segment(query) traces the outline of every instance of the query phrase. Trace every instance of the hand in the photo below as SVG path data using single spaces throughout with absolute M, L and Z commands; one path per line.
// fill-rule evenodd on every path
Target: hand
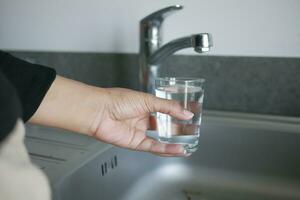
M 148 126 L 150 112 L 160 112 L 165 113 L 177 118 L 185 120 L 189 119 L 194 115 L 188 111 L 183 110 L 183 109 L 178 102 L 162 99 L 149 94 L 126 89 L 116 88 L 106 89 L 106 102 L 102 109 L 99 109 L 99 112 L 92 126 L 92 135 L 96 138 L 104 142 L 134 150 L 145 151 L 165 156 L 184 156 L 182 145 L 176 144 L 164 144 L 147 137 L 145 134 Z M 103 100 L 101 100 L 102 104 Z
M 98 88 L 58 76 L 57 76 L 47 93 L 38 109 L 29 121 L 32 123 L 60 128 L 92 136 L 101 141 L 122 147 L 134 150 L 145 151 L 165 156 L 183 156 L 183 149 L 181 145 L 177 144 L 164 144 L 149 138 L 145 135 L 148 125 L 148 120 L 150 112 L 160 112 L 168 114 L 179 119 L 186 120 L 192 118 L 193 114 L 183 109 L 178 102 L 162 99 L 149 94 L 126 89 L 115 88 L 109 89 Z

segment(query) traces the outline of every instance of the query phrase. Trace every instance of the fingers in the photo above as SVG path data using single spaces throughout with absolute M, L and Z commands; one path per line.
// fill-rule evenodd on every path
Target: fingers
M 125 147 L 135 150 L 144 151 L 153 153 L 166 154 L 184 154 L 184 150 L 182 146 L 183 145 L 175 144 L 167 144 L 159 142 L 151 138 L 149 138 L 145 135 L 145 131 L 143 130 L 138 129 L 134 128 L 131 132 L 130 141 Z
M 121 147 L 126 148 L 133 150 L 143 151 L 155 154 L 162 156 L 169 156 L 167 157 L 174 156 L 187 156 L 184 151 L 182 145 L 178 144 L 168 144 L 162 143 L 153 139 L 149 138 L 145 135 L 145 130 L 138 129 L 134 127 L 135 128 L 129 128 L 128 125 L 120 122 L 117 122 L 120 124 L 116 124 L 116 127 L 119 126 L 119 128 L 112 132 L 117 134 L 109 134 L 105 137 L 97 137 L 102 141 L 107 142 L 114 145 Z M 126 130 L 128 131 L 123 131 Z
M 194 115 L 193 113 L 187 110 L 183 109 L 183 108 L 180 104 L 180 103 L 174 100 L 170 100 L 159 98 L 149 94 L 147 103 L 148 105 L 147 106 L 150 110 L 150 112 L 159 112 L 171 115 L 172 116 L 179 119 L 186 120 L 191 119 Z
M 167 157 L 174 156 L 185 156 L 185 153 L 183 148 L 182 145 L 178 144 L 167 144 L 159 142 L 147 137 L 145 137 L 135 149 L 135 150 L 144 151 L 156 154 L 162 156 L 169 156 Z

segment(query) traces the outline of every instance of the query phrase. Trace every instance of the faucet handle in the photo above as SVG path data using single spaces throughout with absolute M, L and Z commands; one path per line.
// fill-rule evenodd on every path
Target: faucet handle
M 164 19 L 175 11 L 180 10 L 184 7 L 180 5 L 173 5 L 175 6 L 170 6 L 157 11 L 143 18 L 140 22 L 140 47 L 141 51 L 144 51 L 144 49 L 147 49 L 149 53 L 153 52 L 161 46 L 162 42 L 161 26 Z
M 160 26 L 164 19 L 165 18 L 171 14 L 175 11 L 183 9 L 183 6 L 181 5 L 173 5 L 159 10 L 145 17 L 141 20 L 141 24 L 145 24 L 152 23 L 156 25 L 156 26 Z

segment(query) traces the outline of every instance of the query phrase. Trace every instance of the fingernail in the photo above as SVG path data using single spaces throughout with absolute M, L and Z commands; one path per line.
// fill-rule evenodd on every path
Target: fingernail
M 193 117 L 195 115 L 193 113 L 187 110 L 183 110 L 183 114 L 189 118 L 189 119 Z

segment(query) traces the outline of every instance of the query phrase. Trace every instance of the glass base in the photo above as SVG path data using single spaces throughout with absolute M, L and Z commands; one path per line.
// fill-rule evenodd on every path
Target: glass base
M 147 130 L 146 133 L 147 136 L 163 143 L 174 144 L 182 144 L 185 152 L 183 153 L 188 154 L 193 153 L 198 149 L 199 145 L 199 135 L 186 135 L 167 137 L 161 137 L 159 136 L 157 131 L 149 130 Z
M 161 143 L 176 144 L 182 144 L 182 145 L 184 149 L 184 154 L 188 154 L 193 153 L 197 151 L 199 145 L 198 144 L 198 136 L 174 136 L 170 138 L 160 137 L 158 137 L 158 141 L 163 142 Z

